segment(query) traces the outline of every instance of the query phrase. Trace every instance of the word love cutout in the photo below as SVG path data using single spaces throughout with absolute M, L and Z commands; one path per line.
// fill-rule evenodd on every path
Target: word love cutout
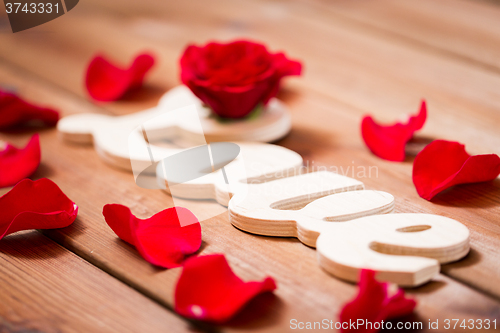
M 228 206 L 231 223 L 239 229 L 260 235 L 290 237 L 296 237 L 306 245 L 317 248 L 319 264 L 334 276 L 356 282 L 360 269 L 367 268 L 378 272 L 378 279 L 392 282 L 405 286 L 418 286 L 428 281 L 439 272 L 440 264 L 459 260 L 469 252 L 469 230 L 457 221 L 440 216 L 425 214 L 390 214 L 394 207 L 394 197 L 386 192 L 365 190 L 362 182 L 330 172 L 301 174 L 302 158 L 296 153 L 283 147 L 262 143 L 243 143 L 236 145 L 229 142 L 207 143 L 218 141 L 272 141 L 286 134 L 290 128 L 289 113 L 278 100 L 271 101 L 267 110 L 260 118 L 227 124 L 210 118 L 200 103 L 187 88 L 181 86 L 167 93 L 156 108 L 127 116 L 117 117 L 87 114 L 66 117 L 59 122 L 58 129 L 65 140 L 83 143 L 94 142 L 97 151 L 104 160 L 115 166 L 133 170 L 138 186 L 166 189 L 172 196 L 193 199 L 214 199 L 224 206 Z

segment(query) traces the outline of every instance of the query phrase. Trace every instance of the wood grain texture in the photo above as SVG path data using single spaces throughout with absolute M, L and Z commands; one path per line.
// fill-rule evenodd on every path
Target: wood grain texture
M 167 312 L 159 305 L 65 249 L 36 231 L 27 231 L 8 236 L 0 241 L 0 292 L 1 296 L 0 309 L 0 331 L 5 332 L 163 332 L 189 332 L 189 324 L 174 314 Z
M 453 218 L 465 224 L 471 231 L 471 254 L 460 263 L 444 265 L 442 270 L 453 279 L 441 274 L 434 283 L 408 291 L 419 300 L 418 318 L 497 318 L 500 314 L 498 301 L 481 292 L 500 297 L 499 266 L 500 227 L 498 221 L 500 198 L 498 181 L 485 184 L 463 186 L 443 194 L 432 203 L 418 197 L 411 181 L 411 156 L 403 163 L 385 162 L 371 155 L 362 142 L 358 128 L 362 114 L 373 113 L 378 120 L 389 121 L 416 110 L 422 97 L 428 99 L 429 121 L 413 145 L 418 149 L 424 143 L 436 138 L 462 141 L 471 153 L 499 153 L 500 141 L 497 124 L 500 120 L 500 75 L 484 67 L 436 52 L 415 43 L 404 43 L 383 32 L 372 33 L 366 26 L 353 21 L 337 20 L 327 11 L 297 1 L 281 2 L 231 2 L 219 0 L 199 11 L 200 1 L 191 2 L 87 0 L 63 17 L 38 28 L 14 35 L 0 34 L 1 83 L 17 86 L 20 92 L 42 103 L 52 104 L 65 113 L 95 112 L 120 115 L 154 106 L 163 92 L 178 84 L 178 57 L 188 42 L 247 37 L 267 42 L 272 50 L 285 49 L 289 56 L 304 60 L 305 77 L 288 80 L 280 97 L 292 110 L 292 133 L 278 143 L 301 154 L 309 167 L 326 168 L 363 181 L 368 189 L 387 191 L 396 197 L 396 212 L 432 213 Z M 117 239 L 102 218 L 101 209 L 104 204 L 116 202 L 127 205 L 140 217 L 149 216 L 171 205 L 171 199 L 164 193 L 137 188 L 130 174 L 103 166 L 92 147 L 77 147 L 60 143 L 54 130 L 46 130 L 41 135 L 43 163 L 35 177 L 49 176 L 81 207 L 80 217 L 72 227 L 44 233 L 56 241 L 165 306 L 173 307 L 172 290 L 180 270 L 158 270 L 142 260 L 135 250 Z M 258 279 L 270 274 L 278 280 L 277 296 L 259 300 L 253 307 L 268 310 L 249 321 L 244 315 L 222 330 L 247 331 L 257 328 L 267 331 L 287 331 L 290 319 L 307 320 L 334 319 L 342 304 L 355 294 L 355 286 L 330 277 L 317 266 L 316 252 L 293 239 L 260 237 L 243 233 L 230 225 L 226 214 L 202 222 L 204 244 L 201 253 L 224 252 L 234 270 L 246 280 Z M 145 89 L 117 103 L 94 105 L 87 100 L 83 87 L 83 72 L 91 56 L 100 50 L 123 63 L 142 49 L 153 49 L 161 61 L 148 79 Z M 184 200 L 183 204 L 202 219 L 217 211 L 227 214 L 216 203 Z M 5 139 L 21 144 L 27 140 L 27 136 L 1 135 Z M 468 9 L 469 14 L 480 16 L 481 12 Z
M 222 2 L 207 9 L 201 16 L 192 17 L 193 5 L 151 1 L 151 7 L 131 2 L 120 2 L 113 17 L 108 10 L 96 11 L 97 3 L 90 3 L 69 20 L 62 19 L 47 25 L 47 29 L 60 29 L 46 38 L 38 38 L 36 33 L 21 33 L 15 40 L 9 35 L 0 36 L 2 43 L 8 47 L 1 56 L 80 96 L 85 96 L 82 83 L 84 70 L 91 56 L 101 50 L 123 62 L 143 48 L 153 49 L 163 61 L 151 75 L 146 89 L 125 101 L 103 105 L 112 113 L 122 114 L 156 104 L 163 91 L 178 84 L 177 58 L 189 39 L 202 42 L 212 38 L 226 39 L 242 35 L 265 41 L 275 48 L 284 48 L 290 55 L 298 54 L 307 67 L 303 78 L 291 80 L 281 98 L 288 102 L 293 113 L 293 133 L 279 143 L 304 155 L 310 164 L 332 167 L 337 171 L 355 173 L 365 170 L 365 184 L 374 189 L 387 191 L 403 201 L 395 207 L 403 212 L 423 212 L 443 214 L 465 223 L 471 230 L 471 245 L 493 255 L 484 256 L 468 270 L 478 274 L 463 273 L 463 265 L 447 272 L 453 276 L 495 295 L 500 296 L 500 287 L 494 282 L 500 271 L 494 249 L 499 246 L 500 227 L 496 221 L 499 198 L 496 181 L 486 186 L 486 194 L 479 195 L 476 185 L 462 187 L 456 198 L 435 199 L 438 206 L 424 201 L 417 196 L 411 182 L 411 157 L 404 163 L 397 164 L 379 160 L 368 153 L 357 131 L 361 116 L 370 112 L 382 121 L 391 121 L 406 113 L 415 112 L 420 98 L 426 97 L 429 105 L 429 120 L 419 136 L 421 144 L 436 138 L 461 141 L 473 153 L 499 153 L 500 141 L 496 124 L 500 119 L 500 98 L 495 98 L 500 88 L 500 76 L 478 67 L 395 42 L 391 37 L 367 35 L 366 28 L 334 21 L 324 11 L 317 11 L 297 2 L 288 8 L 279 4 L 278 9 L 258 2 L 233 4 Z M 295 28 L 294 39 L 285 38 L 291 26 Z M 343 47 L 328 47 L 316 41 L 327 41 Z M 369 167 L 379 171 L 376 175 L 368 175 Z M 240 22 L 240 29 L 234 29 L 230 22 Z M 454 205 L 477 207 L 467 211 Z M 92 28 L 84 25 L 92 17 Z M 65 53 L 56 52 L 64 44 Z M 114 6 L 111 0 L 104 7 Z M 275 11 L 281 13 L 277 22 Z
M 373 1 L 324 1 L 320 0 L 315 3 L 323 10 L 327 11 L 339 19 L 366 26 L 367 29 L 378 30 L 378 33 L 390 36 L 402 43 L 414 44 L 431 52 L 439 53 L 444 56 L 462 60 L 494 72 L 500 73 L 500 23 L 498 19 L 500 8 L 497 1 L 486 2 L 461 0 L 449 0 L 439 1 L 425 0 L 416 2 L 410 1 L 385 0 Z

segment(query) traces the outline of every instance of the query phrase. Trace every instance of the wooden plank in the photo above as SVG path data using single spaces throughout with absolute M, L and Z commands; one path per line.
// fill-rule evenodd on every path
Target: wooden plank
M 355 24 L 366 26 L 368 29 L 377 30 L 381 33 L 393 37 L 403 43 L 407 43 L 439 53 L 481 66 L 491 71 L 500 72 L 500 8 L 497 2 L 474 1 L 468 0 L 454 0 L 434 1 L 430 0 L 414 1 L 381 0 L 377 1 L 326 1 L 320 0 L 315 2 L 319 9 L 324 10 L 332 14 L 340 20 L 348 20 Z
M 0 241 L 0 331 L 5 332 L 155 332 L 190 332 L 188 323 L 129 287 L 75 255 L 36 231 L 27 231 L 8 236 Z
M 346 168 L 376 166 L 381 173 L 377 179 L 362 179 L 371 188 L 385 190 L 399 198 L 397 209 L 403 212 L 429 212 L 447 215 L 465 223 L 472 230 L 472 247 L 486 254 L 474 265 L 459 265 L 445 271 L 450 275 L 489 293 L 500 296 L 500 288 L 495 282 L 495 277 L 500 273 L 495 250 L 499 244 L 500 228 L 494 223 L 498 210 L 497 182 L 485 188 L 486 195 L 479 195 L 478 191 L 483 185 L 464 187 L 458 196 L 438 201 L 439 205 L 428 203 L 417 196 L 411 182 L 411 163 L 396 164 L 382 161 L 368 154 L 357 131 L 361 114 L 368 112 L 375 113 L 382 120 L 396 119 L 401 113 L 415 110 L 420 97 L 425 96 L 429 100 L 430 119 L 421 136 L 425 138 L 442 138 L 464 142 L 471 153 L 499 153 L 500 141 L 496 125 L 500 118 L 495 109 L 499 107 L 500 99 L 496 97 L 500 87 L 500 77 L 483 69 L 435 54 L 430 54 L 396 43 L 392 39 L 366 35 L 366 29 L 329 21 L 327 15 L 299 4 L 293 5 L 278 17 L 280 25 L 276 25 L 276 17 L 266 4 L 237 4 L 244 6 L 243 11 L 236 11 L 237 6 L 220 2 L 218 6 L 208 7 L 203 16 L 188 16 L 194 5 L 172 5 L 152 1 L 153 6 L 143 6 L 142 10 L 133 2 L 123 2 L 117 10 L 124 12 L 123 16 L 110 16 L 91 11 L 97 3 L 89 4 L 83 12 L 59 24 L 68 28 L 60 30 L 44 40 L 27 33 L 15 39 L 5 35 L 2 40 L 12 51 L 3 52 L 4 57 L 81 96 L 86 96 L 77 73 L 83 74 L 88 59 L 97 51 L 104 50 L 115 58 L 124 61 L 142 48 L 155 49 L 160 56 L 160 64 L 149 80 L 150 88 L 146 90 L 146 95 L 128 101 L 103 105 L 111 112 L 119 114 L 153 105 L 160 93 L 177 83 L 177 58 L 187 40 L 205 40 L 211 37 L 221 38 L 241 32 L 229 23 L 239 19 L 245 33 L 252 37 L 280 45 L 292 55 L 299 54 L 306 64 L 305 77 L 288 84 L 288 94 L 284 95 L 294 112 L 294 131 L 301 139 L 288 138 L 280 143 L 301 153 L 311 162 Z M 327 47 L 306 35 L 318 36 L 318 40 L 330 40 L 343 48 Z M 289 27 L 294 27 L 294 37 L 305 42 L 299 44 L 285 37 L 289 34 Z M 471 207 L 467 209 L 446 205 L 450 200 Z M 129 12 L 152 16 L 148 19 L 131 17 Z M 159 20 L 162 14 L 168 18 L 168 25 Z M 93 24 L 90 28 L 85 25 L 91 15 Z M 65 44 L 65 54 L 56 50 Z M 239 13 L 235 19 L 228 19 L 233 12 Z M 343 120 L 332 124 L 332 118 Z M 33 54 L 44 56 L 34 60 Z M 112 0 L 104 6 L 113 6 Z M 255 27 L 247 27 L 255 21 Z M 260 12 L 268 14 L 256 16 Z
M 117 202 L 131 207 L 132 211 L 140 217 L 146 217 L 171 205 L 169 197 L 162 192 L 142 189 L 136 187 L 130 174 L 110 168 L 100 161 L 91 147 L 76 147 L 58 142 L 55 130 L 48 130 L 41 133 L 43 165 L 34 177 L 49 177 L 58 183 L 66 194 L 80 206 L 79 217 L 73 225 L 61 230 L 45 231 L 46 235 L 150 297 L 168 307 L 173 307 L 173 289 L 180 269 L 164 270 L 158 269 L 145 262 L 133 248 L 120 241 L 106 225 L 100 211 L 104 204 Z M 325 318 L 335 320 L 341 306 L 355 294 L 355 286 L 331 277 L 318 267 L 316 251 L 293 239 L 260 237 L 244 233 L 231 226 L 225 214 L 202 222 L 203 254 L 219 252 L 225 253 L 234 270 L 246 280 L 257 279 L 270 275 L 276 278 L 279 286 L 275 297 L 262 298 L 253 304 L 251 308 L 223 330 L 238 332 L 258 328 L 265 332 L 288 330 L 291 318 L 301 321 L 319 321 Z M 408 292 L 419 300 L 418 315 L 424 320 L 454 318 L 496 318 L 500 313 L 500 306 L 497 301 L 444 276 L 440 276 L 436 281 Z M 23 95 L 45 102 L 50 101 L 61 110 L 87 111 L 85 104 L 78 104 L 79 100 L 50 85 L 43 85 L 21 71 L 16 71 L 0 65 L 0 84 L 8 82 L 15 85 Z M 199 216 L 220 208 L 216 203 L 184 200 L 183 204 Z M 302 142 L 304 135 L 311 136 L 312 129 L 307 126 L 298 128 L 285 140 L 290 143 Z M 27 140 L 28 136 L 8 135 L 3 134 L 1 137 L 19 144 Z M 340 117 L 348 110 L 341 109 L 334 114 Z

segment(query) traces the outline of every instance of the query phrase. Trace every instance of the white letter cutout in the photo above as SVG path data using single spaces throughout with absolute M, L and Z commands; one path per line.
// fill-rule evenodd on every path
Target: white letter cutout
M 156 128 L 162 128 L 166 138 L 170 138 L 173 134 L 183 137 L 204 137 L 208 142 L 225 141 L 244 141 L 267 142 L 275 141 L 284 136 L 290 131 L 291 125 L 290 115 L 285 105 L 275 98 L 271 100 L 262 114 L 255 119 L 230 120 L 226 123 L 218 121 L 210 115 L 210 111 L 202 105 L 201 101 L 185 86 L 179 86 L 166 93 L 160 100 L 158 107 L 128 115 L 116 117 L 96 114 L 78 114 L 65 117 L 59 121 L 57 127 L 62 139 L 69 142 L 90 144 L 93 142 L 97 151 L 102 159 L 114 166 L 127 170 L 131 169 L 131 158 L 129 154 L 129 135 L 136 127 L 140 126 L 145 122 L 162 114 L 185 107 L 193 105 L 197 110 L 202 126 L 193 126 L 189 117 L 178 117 L 172 120 L 167 118 L 168 122 L 156 124 Z M 132 161 L 138 163 L 150 163 L 147 153 L 145 159 L 137 159 Z

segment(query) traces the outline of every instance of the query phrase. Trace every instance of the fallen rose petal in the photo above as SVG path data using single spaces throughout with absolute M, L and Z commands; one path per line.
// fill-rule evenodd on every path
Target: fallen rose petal
M 243 282 L 239 277 L 234 274 L 223 255 L 219 254 L 215 254 L 191 258 L 186 261 L 181 275 L 177 283 L 175 293 L 175 310 L 180 314 L 186 317 L 217 323 L 222 323 L 227 321 L 243 308 L 249 301 L 259 294 L 272 291 L 276 289 L 275 281 L 269 277 L 260 282 L 255 281 L 249 282 Z
M 405 158 L 405 148 L 406 144 L 413 136 L 414 132 L 422 128 L 426 121 L 427 113 L 426 102 L 422 100 L 419 114 L 411 117 L 406 124 L 400 123 L 399 122 L 391 125 L 381 125 L 375 122 L 371 116 L 365 116 L 362 121 L 361 129 L 363 140 L 370 150 L 377 156 L 384 159 L 392 161 L 403 161 Z
M 77 216 L 78 208 L 60 189 L 55 183 L 48 179 L 44 178 L 35 181 L 25 179 L 21 181 L 10 191 L 0 198 L 0 239 L 17 231 L 35 229 L 53 229 L 66 227 L 73 223 Z
M 16 184 L 23 179 L 28 177 L 36 171 L 40 163 L 41 155 L 39 139 L 39 134 L 34 134 L 29 142 L 25 147 L 26 148 L 19 149 L 9 144 L 6 145 L 4 149 L 0 148 L 0 188 L 12 186 Z
M 96 100 L 101 101 L 114 101 L 120 99 L 128 91 L 141 87 L 144 78 L 147 73 L 153 66 L 155 61 L 153 56 L 145 53 L 136 57 L 128 69 L 123 69 L 113 64 L 102 56 L 96 56 L 89 64 L 86 75 L 86 87 L 91 97 Z
M 3 91 L 0 90 L 0 129 L 7 129 L 32 123 L 36 121 L 42 122 L 46 126 L 55 126 L 59 119 L 59 113 L 52 109 L 40 107 L 27 102 L 22 99 L 15 94 Z
M 453 142 L 441 140 L 436 140 L 425 147 L 415 158 L 413 166 L 413 182 L 419 195 L 423 198 L 429 200 L 442 191 L 455 185 L 488 181 L 495 179 L 500 173 L 500 156 L 493 154 L 471 156 L 465 150 L 465 146 L 457 142 Z
M 415 300 L 405 298 L 403 290 L 399 289 L 395 295 L 388 297 L 388 284 L 379 282 L 375 280 L 375 272 L 370 270 L 362 270 L 359 283 L 359 292 L 355 299 L 345 305 L 341 311 L 340 318 L 341 323 L 353 321 L 355 322 L 359 319 L 373 323 L 384 321 L 411 314 L 416 306 Z M 348 332 L 353 331 L 366 333 L 371 332 L 376 332 L 380 329 L 359 329 L 359 330 L 347 328 L 343 326 L 341 332 Z
M 201 227 L 199 221 L 188 209 L 180 207 L 169 208 L 158 213 L 147 219 L 141 219 L 137 218 L 133 215 L 128 207 L 117 204 L 109 204 L 104 206 L 103 210 L 103 214 L 107 223 L 117 236 L 129 244 L 134 245 L 145 260 L 155 265 L 167 268 L 172 268 L 181 266 L 186 256 L 195 253 L 201 247 Z

